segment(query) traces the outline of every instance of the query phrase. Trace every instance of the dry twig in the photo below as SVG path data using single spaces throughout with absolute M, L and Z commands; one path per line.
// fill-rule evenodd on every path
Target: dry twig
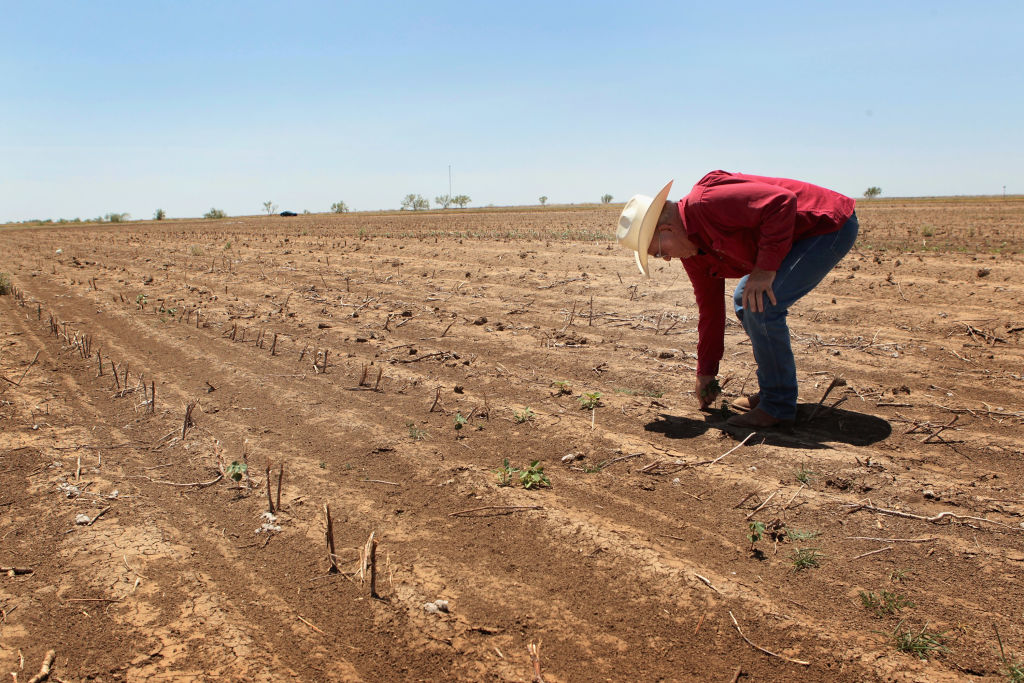
M 506 511 L 511 512 L 525 510 L 537 510 L 544 509 L 543 506 L 513 506 L 515 505 L 503 506 L 489 505 L 456 512 L 448 514 L 451 516 L 460 516 L 479 511 L 492 510 Z
M 745 642 L 752 647 L 768 655 L 779 658 L 785 661 L 805 666 L 809 666 L 811 662 L 794 659 L 775 653 L 755 644 L 744 635 L 736 619 L 730 610 L 729 615 L 738 633 Z
M 29 680 L 29 683 L 40 683 L 49 677 L 50 671 L 55 658 L 55 650 L 51 649 L 46 653 L 39 673 Z
M 857 503 L 846 505 L 852 508 L 847 513 L 852 513 L 861 510 L 865 510 L 882 514 L 887 514 L 904 518 L 915 519 L 932 523 L 938 523 L 945 519 L 949 519 L 957 521 L 968 520 L 987 523 L 1010 529 L 1021 530 L 1007 524 L 981 517 L 959 515 L 950 511 L 944 511 L 932 516 L 919 515 L 895 510 L 877 507 L 870 504 Z

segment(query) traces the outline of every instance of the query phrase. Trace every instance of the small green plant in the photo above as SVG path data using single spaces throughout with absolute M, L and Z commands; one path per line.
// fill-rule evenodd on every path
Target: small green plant
M 0 272 L 0 295 L 8 295 L 12 292 L 12 287 L 10 279 L 7 273 Z
M 457 431 L 462 429 L 467 423 L 467 419 L 459 413 L 456 413 L 454 420 L 454 429 Z
M 541 487 L 551 487 L 550 479 L 543 473 L 543 466 L 539 465 L 539 460 L 534 460 L 528 468 L 519 472 L 520 482 L 525 489 Z
M 244 462 L 234 461 L 225 470 L 228 477 L 237 482 L 240 481 L 246 473 L 248 468 Z M 322 462 L 320 466 L 324 466 Z
M 795 571 L 802 571 L 807 569 L 820 567 L 820 561 L 822 556 L 817 548 L 797 548 L 791 557 Z
M 227 214 L 222 210 L 216 208 L 212 208 L 202 216 L 206 219 L 222 219 L 227 217 Z
M 900 594 L 884 590 L 877 594 L 871 591 L 860 591 L 859 594 L 863 607 L 873 612 L 878 617 L 897 614 L 905 608 L 914 607 L 915 603 Z
M 785 536 L 787 540 L 793 542 L 799 542 L 813 539 L 820 535 L 820 532 L 814 531 L 791 530 L 787 528 Z
M 230 250 L 232 246 L 232 242 L 230 241 L 231 240 L 227 241 L 224 247 L 224 249 L 225 251 Z
M 526 423 L 532 420 L 535 416 L 535 414 L 530 407 L 527 407 L 521 411 L 514 411 L 514 421 L 518 424 Z
M 899 583 L 906 583 L 909 577 L 913 572 L 907 569 L 892 569 L 889 574 L 889 581 L 894 584 Z
M 331 207 L 331 211 L 334 213 L 348 213 L 349 209 L 344 201 L 340 201 L 332 204 Z
M 904 628 L 902 619 L 892 632 L 882 632 L 892 638 L 897 651 L 915 655 L 924 661 L 937 652 L 945 652 L 949 649 L 943 646 L 945 639 L 945 632 L 930 632 L 927 623 L 918 632 L 911 628 Z
M 816 472 L 806 469 L 806 466 L 801 466 L 801 468 L 795 472 L 795 476 L 798 482 L 809 486 L 811 479 L 817 476 Z
M 706 385 L 701 389 L 700 396 L 702 402 L 709 403 L 714 400 L 717 396 L 721 394 L 722 388 L 717 378 L 714 378 Z
M 148 303 L 148 298 L 145 293 L 137 295 L 136 299 L 136 303 L 140 308 L 144 309 L 146 304 Z
M 754 552 L 755 548 L 755 544 L 761 540 L 766 530 L 765 523 L 757 521 L 753 521 L 748 523 L 748 531 L 747 538 L 750 542 L 750 552 Z
M 551 382 L 551 386 L 555 389 L 555 396 L 570 395 L 572 394 L 572 388 L 568 381 L 559 380 Z
M 587 410 L 594 409 L 600 405 L 602 395 L 601 392 L 593 391 L 595 392 L 585 392 L 579 397 L 577 399 L 580 405 L 581 409 Z
M 322 461 L 319 462 L 319 467 L 322 469 L 326 469 L 326 462 Z
M 930 237 L 934 236 L 934 230 L 931 226 L 925 225 L 921 230 L 921 235 L 924 237 Z
M 409 436 L 412 439 L 416 441 L 420 441 L 426 438 L 428 434 L 426 431 L 416 427 L 414 422 L 410 421 L 407 424 Z
M 996 636 L 1000 655 L 1000 659 L 1003 666 L 1003 673 L 1011 683 L 1024 683 L 1024 662 L 1008 659 L 1005 653 L 998 628 L 994 626 Z
M 494 472 L 498 475 L 498 486 L 503 487 L 511 486 L 514 476 L 518 474 L 520 470 L 511 465 L 507 457 L 503 462 L 503 466 Z

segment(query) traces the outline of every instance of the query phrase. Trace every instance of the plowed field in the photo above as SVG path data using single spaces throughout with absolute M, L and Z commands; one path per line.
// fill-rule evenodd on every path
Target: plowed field
M 683 268 L 658 261 L 648 281 L 611 239 L 618 207 L 300 216 L 0 229 L 0 264 L 16 291 L 0 299 L 0 673 L 30 680 L 51 648 L 56 652 L 50 680 L 675 681 L 931 681 L 1002 678 L 997 628 L 1009 660 L 1024 660 L 1024 243 L 1024 200 L 862 201 L 860 243 L 827 280 L 790 312 L 801 390 L 800 420 L 792 431 L 726 431 L 727 407 L 701 412 L 692 393 L 697 312 Z M 723 368 L 726 402 L 756 388 L 749 345 L 739 325 L 729 322 Z M 534 461 L 551 486 L 522 487 Z M 325 505 L 331 512 L 336 573 L 327 554 Z

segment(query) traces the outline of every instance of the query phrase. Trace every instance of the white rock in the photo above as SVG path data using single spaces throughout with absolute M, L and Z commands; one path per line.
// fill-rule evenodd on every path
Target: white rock
M 78 514 L 75 519 L 75 523 L 78 525 L 83 525 L 88 524 L 92 520 L 88 515 L 82 514 Z

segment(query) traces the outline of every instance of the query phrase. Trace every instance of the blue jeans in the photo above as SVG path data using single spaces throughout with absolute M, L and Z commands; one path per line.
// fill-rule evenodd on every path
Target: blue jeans
M 859 224 L 854 213 L 839 231 L 795 241 L 776 273 L 772 286 L 777 303 L 773 304 L 764 296 L 764 311 L 759 313 L 743 310 L 742 297 L 749 275 L 739 281 L 734 293 L 734 309 L 752 344 L 760 390 L 760 409 L 779 420 L 793 420 L 796 415 L 798 389 L 795 364 L 787 321 L 788 309 L 798 300 L 817 286 L 852 247 L 858 234 Z

